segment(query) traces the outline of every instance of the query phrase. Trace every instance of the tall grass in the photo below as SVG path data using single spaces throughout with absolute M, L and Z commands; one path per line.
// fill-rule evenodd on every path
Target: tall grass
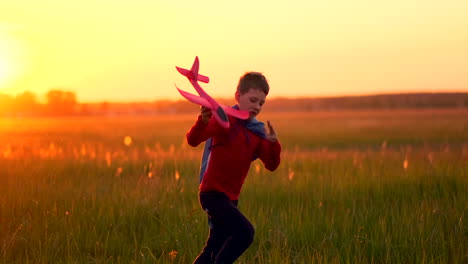
M 468 112 L 461 110 L 443 111 L 359 112 L 267 114 L 262 118 L 272 120 L 283 145 L 282 162 L 277 172 L 267 172 L 258 160 L 253 163 L 240 200 L 240 207 L 256 228 L 255 242 L 241 258 L 240 263 L 468 263 Z M 201 149 L 186 146 L 184 135 L 194 121 L 194 116 L 136 118 L 0 119 L 0 262 L 5 263 L 191 263 L 201 248 L 207 235 L 206 217 L 199 207 L 197 198 L 198 172 Z

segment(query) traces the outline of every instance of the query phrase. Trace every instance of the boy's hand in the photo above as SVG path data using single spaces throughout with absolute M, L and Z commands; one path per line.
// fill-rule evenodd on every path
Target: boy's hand
M 267 121 L 268 131 L 264 131 L 266 132 L 266 139 L 270 141 L 275 142 L 278 140 L 277 137 L 276 133 L 274 129 L 269 121 Z
M 204 107 L 202 106 L 200 109 L 200 114 L 204 123 L 207 124 L 211 118 L 212 117 L 212 113 L 210 108 Z

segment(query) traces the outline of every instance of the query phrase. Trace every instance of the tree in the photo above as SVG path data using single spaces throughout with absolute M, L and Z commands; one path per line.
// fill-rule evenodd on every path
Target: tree
M 47 102 L 47 108 L 50 114 L 57 115 L 70 115 L 75 113 L 75 109 L 77 105 L 76 95 L 73 92 L 57 90 L 51 90 L 46 94 Z
M 12 96 L 4 94 L 0 94 L 0 116 L 10 114 L 13 109 L 12 110 L 13 100 L 14 100 Z
M 37 102 L 37 98 L 35 94 L 29 91 L 26 91 L 20 94 L 19 94 L 14 98 L 13 103 L 13 107 L 16 113 L 22 115 L 33 115 L 38 114 L 38 111 L 40 107 L 39 103 Z

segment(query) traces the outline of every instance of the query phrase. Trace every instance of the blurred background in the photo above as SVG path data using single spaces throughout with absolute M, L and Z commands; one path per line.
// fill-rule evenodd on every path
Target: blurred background
M 116 102 L 150 102 L 181 99 L 173 83 L 188 91 L 192 89 L 186 80 L 176 72 L 174 66 L 190 67 L 196 55 L 200 58 L 200 73 L 208 75 L 212 82 L 203 86 L 215 98 L 232 98 L 239 77 L 246 71 L 260 71 L 266 75 L 272 88 L 270 98 L 327 97 L 404 93 L 439 93 L 468 92 L 468 33 L 468 2 L 462 0 L 436 1 L 405 1 L 377 2 L 368 0 L 315 2 L 295 0 L 287 3 L 272 3 L 268 1 L 239 1 L 235 3 L 214 1 L 112 1 L 108 0 L 98 1 L 19 0 L 3 3 L 0 12 L 0 104 L 4 105 L 18 97 L 15 104 L 46 103 L 61 97 L 67 102 L 89 103 Z M 64 94 L 48 93 L 56 90 Z

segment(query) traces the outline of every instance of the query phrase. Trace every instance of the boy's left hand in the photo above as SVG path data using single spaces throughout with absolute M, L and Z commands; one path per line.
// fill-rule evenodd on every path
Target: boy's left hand
M 266 139 L 272 142 L 274 142 L 278 141 L 276 133 L 273 127 L 269 121 L 267 121 L 268 131 L 264 131 L 266 132 Z

